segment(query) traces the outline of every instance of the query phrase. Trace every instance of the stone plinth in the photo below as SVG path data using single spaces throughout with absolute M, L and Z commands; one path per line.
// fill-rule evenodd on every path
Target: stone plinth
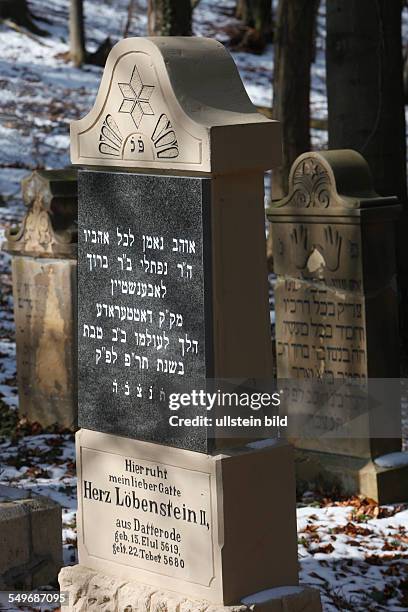
M 48 171 L 36 171 L 22 182 L 23 196 L 28 210 L 18 231 L 12 230 L 7 234 L 7 241 L 2 247 L 13 256 L 12 265 L 14 312 L 16 326 L 17 372 L 20 414 L 45 426 L 56 424 L 70 428 L 76 425 L 77 406 L 75 310 L 76 292 L 76 256 L 77 184 L 75 171 L 52 170 Z
M 22 589 L 29 590 L 53 582 L 56 578 L 62 564 L 62 533 L 61 508 L 57 503 L 43 496 L 32 495 L 30 491 L 8 487 L 0 485 L 0 586 L 3 590 Z
M 297 483 L 301 489 L 310 487 L 310 483 L 323 483 L 331 490 L 341 490 L 344 495 L 354 495 L 356 492 L 375 500 L 380 504 L 386 504 L 406 501 L 408 497 L 408 453 L 400 453 L 406 456 L 405 464 L 400 464 L 384 467 L 369 459 L 307 450 L 297 448 L 295 455 L 295 463 L 297 478 Z
M 133 579 L 218 603 L 233 603 L 249 593 L 283 585 L 297 585 L 297 550 L 295 504 L 292 450 L 288 444 L 277 441 L 252 445 L 213 456 L 90 431 L 81 429 L 77 436 L 78 495 L 79 502 L 78 527 L 79 564 L 126 579 Z
M 155 588 L 143 583 L 116 578 L 95 571 L 80 565 L 63 568 L 59 575 L 60 590 L 68 592 L 70 601 L 67 612 L 95 612 L 105 610 L 111 612 L 135 612 L 142 609 L 148 612 L 154 612 L 158 610 L 169 612 L 176 610 L 180 612 L 252 612 L 321 612 L 322 608 L 318 591 L 309 587 L 303 586 L 274 588 L 245 598 L 235 605 L 227 606 L 212 604 L 208 601 L 189 598 L 178 593 Z

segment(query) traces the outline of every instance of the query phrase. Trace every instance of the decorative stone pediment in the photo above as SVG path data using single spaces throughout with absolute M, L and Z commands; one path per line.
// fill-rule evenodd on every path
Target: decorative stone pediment
M 227 172 L 245 169 L 268 169 L 279 165 L 281 156 L 280 127 L 278 122 L 269 120 L 258 112 L 249 99 L 232 58 L 222 44 L 211 39 L 190 37 L 157 37 L 153 38 L 131 38 L 120 41 L 112 50 L 108 58 L 94 107 L 85 118 L 71 123 L 71 159 L 74 164 L 82 165 L 210 172 Z
M 19 228 L 12 228 L 6 232 L 6 241 L 3 246 L 5 250 L 13 254 L 31 255 L 37 257 L 47 257 L 76 258 L 77 228 L 77 181 L 76 170 L 36 170 L 22 181 L 22 193 L 24 202 L 28 208 Z
M 287 197 L 278 202 L 270 210 L 270 214 L 283 208 L 302 209 L 314 214 L 341 208 L 350 210 L 376 206 L 381 206 L 398 203 L 395 197 L 381 197 L 374 190 L 373 181 L 369 167 L 365 159 L 357 152 L 353 150 L 334 150 L 322 152 L 308 152 L 297 158 L 292 167 L 289 178 L 289 193 Z

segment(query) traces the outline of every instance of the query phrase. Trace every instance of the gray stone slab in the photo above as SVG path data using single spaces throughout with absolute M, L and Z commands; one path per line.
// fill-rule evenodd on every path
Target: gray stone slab
M 148 175 L 118 172 L 80 171 L 79 176 L 79 286 L 78 291 L 79 423 L 80 427 L 206 452 L 212 447 L 205 428 L 171 428 L 168 422 L 168 397 L 170 392 L 202 386 L 206 378 L 212 376 L 211 254 L 210 239 L 210 179 L 204 178 Z M 184 416 L 194 416 L 196 408 L 184 411 Z

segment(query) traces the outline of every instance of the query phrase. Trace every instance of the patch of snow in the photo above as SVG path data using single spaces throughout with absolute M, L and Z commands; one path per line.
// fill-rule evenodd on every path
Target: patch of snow
M 395 468 L 404 466 L 408 466 L 408 452 L 393 452 L 395 453 L 390 453 L 379 457 L 374 460 L 374 462 L 378 467 L 385 468 Z
M 280 587 L 269 589 L 244 597 L 241 601 L 241 603 L 248 606 L 265 603 L 271 600 L 281 599 L 283 597 L 301 593 L 304 591 L 304 587 L 300 586 L 284 586 Z
M 276 445 L 276 444 L 281 442 L 281 440 L 277 438 L 270 438 L 268 439 L 258 440 L 253 442 L 247 443 L 246 446 L 253 449 L 259 449 L 271 447 Z

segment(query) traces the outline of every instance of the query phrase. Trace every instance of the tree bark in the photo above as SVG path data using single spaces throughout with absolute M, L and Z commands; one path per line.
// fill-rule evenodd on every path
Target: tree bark
M 256 53 L 262 53 L 267 43 L 272 40 L 272 0 L 238 0 L 235 13 L 237 18 L 241 20 L 243 25 L 238 34 L 230 41 L 233 47 L 238 50 L 243 50 Z
M 276 24 L 273 87 L 274 96 L 273 101 L 273 117 L 282 122 L 283 152 L 283 165 L 273 175 L 274 198 L 282 198 L 288 191 L 288 178 L 291 165 L 300 154 L 310 149 L 310 72 L 314 47 L 315 21 L 319 0 L 279 0 Z
M 276 18 L 274 53 L 273 98 L 273 117 L 281 122 L 282 128 L 283 151 L 282 166 L 273 171 L 272 180 L 272 199 L 279 199 L 285 196 L 288 190 L 288 179 L 291 166 L 297 157 L 310 149 L 310 73 L 314 52 L 315 21 L 320 0 L 279 0 Z M 272 255 L 272 233 L 270 230 L 267 243 L 267 254 L 270 270 L 273 266 Z
M 250 0 L 250 18 L 252 22 L 252 26 L 259 32 L 264 36 L 270 36 L 272 29 L 272 0 Z
M 329 148 L 351 148 L 360 152 L 370 164 L 376 189 L 380 195 L 397 195 L 403 207 L 403 212 L 397 224 L 397 263 L 401 296 L 401 313 L 400 320 L 404 349 L 408 351 L 408 251 L 407 242 L 408 218 L 406 156 L 401 20 L 402 0 L 327 0 L 327 36 L 326 53 L 329 124 Z
M 245 23 L 247 18 L 247 12 L 248 0 L 237 0 L 235 12 L 235 16 L 238 20 L 239 19 Z
M 80 67 L 86 60 L 86 55 L 85 34 L 84 23 L 83 0 L 70 0 L 69 24 L 70 46 L 70 56 L 75 66 Z
M 406 45 L 405 48 L 403 58 L 403 80 L 404 96 L 404 100 L 405 104 L 408 104 L 408 45 Z
M 34 17 L 29 8 L 26 0 L 0 0 L 0 19 L 9 19 L 20 26 L 24 27 L 34 34 L 41 36 L 46 36 L 47 32 L 39 28 L 32 20 Z
M 188 36 L 192 35 L 192 7 L 191 0 L 148 0 L 148 31 L 150 36 Z
M 135 0 L 129 0 L 129 2 L 127 14 L 127 18 L 124 30 L 123 37 L 123 38 L 127 38 L 129 35 L 130 30 L 133 17 L 133 15 L 135 7 Z

